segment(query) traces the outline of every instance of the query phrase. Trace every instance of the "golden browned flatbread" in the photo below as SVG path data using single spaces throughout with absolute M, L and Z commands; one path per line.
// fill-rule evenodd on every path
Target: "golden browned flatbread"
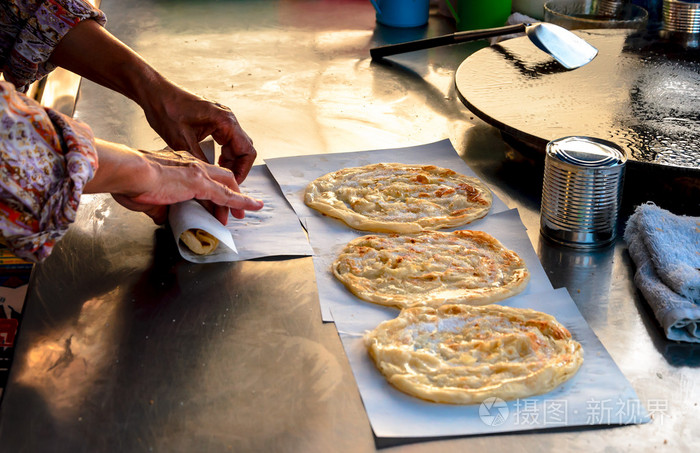
M 494 397 L 509 400 L 528 397 L 549 392 L 573 376 L 583 362 L 582 346 L 572 338 L 568 330 L 550 315 L 529 309 L 520 309 L 495 305 L 478 306 L 445 305 L 438 308 L 420 307 L 405 309 L 397 318 L 384 322 L 365 336 L 365 344 L 378 369 L 393 386 L 406 393 L 432 402 L 458 404 L 481 403 L 485 398 Z
M 381 163 L 358 167 L 346 168 L 317 178 L 308 185 L 305 192 L 305 203 L 324 214 L 340 219 L 357 230 L 380 232 L 413 233 L 425 230 L 433 230 L 463 225 L 485 216 L 491 208 L 492 196 L 488 187 L 476 178 L 463 175 L 451 170 L 430 165 L 410 165 L 395 163 Z
M 180 235 L 180 239 L 194 254 L 205 255 L 212 253 L 218 246 L 219 240 L 209 233 L 200 229 L 191 229 L 185 231 Z
M 487 233 L 477 231 L 458 231 L 451 232 L 428 231 L 412 235 L 368 235 L 357 238 L 346 245 L 332 265 L 333 274 L 357 297 L 374 303 L 402 308 L 416 306 L 436 306 L 455 303 L 481 305 L 504 299 L 520 292 L 526 287 L 530 275 L 525 263 L 515 252 L 508 249 Z

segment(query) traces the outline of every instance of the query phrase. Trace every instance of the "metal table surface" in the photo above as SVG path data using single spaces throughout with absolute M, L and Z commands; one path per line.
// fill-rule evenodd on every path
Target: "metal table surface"
M 555 287 L 567 287 L 582 313 L 654 417 L 653 423 L 631 426 L 608 426 L 408 442 L 375 440 L 334 325 L 321 322 L 311 258 L 197 265 L 181 260 L 169 232 L 103 196 L 84 196 L 76 223 L 48 260 L 34 269 L 10 380 L 0 408 L 0 452 L 211 451 L 393 451 L 692 451 L 700 439 L 696 423 L 700 415 L 700 346 L 668 342 L 632 282 L 633 268 L 623 243 L 598 252 L 577 252 L 549 245 L 538 237 L 538 214 L 542 167 L 505 144 L 497 130 L 475 118 L 456 98 L 453 75 L 460 62 L 484 43 L 434 49 L 395 57 L 393 65 L 370 63 L 367 50 L 374 45 L 451 32 L 454 26 L 433 11 L 427 29 L 395 30 L 376 26 L 371 4 L 363 0 L 205 1 L 103 0 L 109 29 L 175 82 L 230 106 L 255 142 L 261 158 L 409 146 L 449 138 L 460 155 L 510 207 L 518 207 L 530 237 Z M 84 80 L 75 115 L 90 124 L 99 136 L 150 150 L 164 146 L 134 103 Z

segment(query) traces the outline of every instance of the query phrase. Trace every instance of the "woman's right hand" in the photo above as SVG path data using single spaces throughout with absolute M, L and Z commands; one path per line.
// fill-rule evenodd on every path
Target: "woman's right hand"
M 250 138 L 242 128 L 233 112 L 227 107 L 192 93 L 168 80 L 139 55 L 93 20 L 84 20 L 70 29 L 57 45 L 51 56 L 51 62 L 122 94 L 138 103 L 142 107 L 150 125 L 172 149 L 188 151 L 200 159 L 205 159 L 198 143 L 210 135 L 221 147 L 220 165 L 234 171 L 237 183 L 242 183 L 256 159 L 257 153 Z

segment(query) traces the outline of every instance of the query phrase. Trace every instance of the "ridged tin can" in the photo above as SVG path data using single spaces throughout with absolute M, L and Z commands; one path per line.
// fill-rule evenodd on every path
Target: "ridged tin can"
M 626 155 L 619 146 L 611 142 L 591 137 L 579 136 L 570 136 L 551 141 L 547 144 L 546 151 L 540 219 L 540 227 L 542 235 L 556 242 L 576 248 L 587 248 L 602 247 L 611 243 L 616 237 L 617 223 L 622 193 Z
M 664 39 L 677 42 L 686 47 L 696 48 L 700 46 L 700 3 L 696 0 L 685 1 L 681 0 L 663 0 L 662 17 L 663 23 L 660 32 L 660 36 Z
M 696 34 L 700 34 L 700 4 L 696 1 L 664 0 L 662 12 L 663 16 L 663 28 L 664 30 Z

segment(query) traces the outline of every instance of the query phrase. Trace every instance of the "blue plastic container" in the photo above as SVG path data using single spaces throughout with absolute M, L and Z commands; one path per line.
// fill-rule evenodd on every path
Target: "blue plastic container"
M 382 24 L 393 27 L 404 28 L 419 27 L 427 24 L 429 16 L 429 6 L 430 0 L 370 0 L 376 11 L 376 21 Z

